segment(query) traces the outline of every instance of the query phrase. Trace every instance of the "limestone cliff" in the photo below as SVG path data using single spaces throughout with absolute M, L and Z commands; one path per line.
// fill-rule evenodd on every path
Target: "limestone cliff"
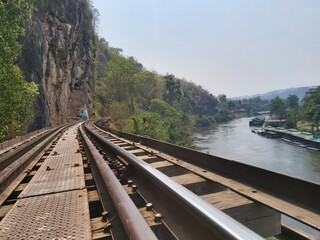
M 25 22 L 26 35 L 19 60 L 19 64 L 24 73 L 27 80 L 36 82 L 39 86 L 40 92 L 40 96 L 38 100 L 38 113 L 37 118 L 31 128 L 34 129 L 51 125 L 54 126 L 66 122 L 72 118 L 76 117 L 80 108 L 86 105 L 90 113 L 92 109 L 92 101 L 87 83 L 93 76 L 94 65 L 92 59 L 94 59 L 94 34 L 92 13 L 87 0 L 39 0 L 35 7 L 34 13 L 30 19 Z

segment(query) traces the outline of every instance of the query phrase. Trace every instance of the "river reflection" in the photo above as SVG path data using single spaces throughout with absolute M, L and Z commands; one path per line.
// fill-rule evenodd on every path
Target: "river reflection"
M 298 178 L 304 179 L 315 182 L 320 183 L 320 151 L 314 151 L 292 145 L 283 141 L 280 139 L 269 139 L 252 133 L 248 123 L 249 123 L 250 118 L 241 118 L 222 124 L 205 128 L 199 128 L 194 132 L 195 141 L 195 145 L 201 149 L 201 151 L 224 158 L 241 162 L 278 172 Z

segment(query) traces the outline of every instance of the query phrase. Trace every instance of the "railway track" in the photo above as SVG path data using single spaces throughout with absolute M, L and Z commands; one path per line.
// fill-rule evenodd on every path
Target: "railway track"
M 0 176 L 0 238 L 7 239 L 62 239 L 66 238 L 75 239 L 261 239 L 275 235 L 279 239 L 317 239 L 316 237 L 297 229 L 281 224 L 281 214 L 288 215 L 319 232 L 319 185 L 299 180 L 292 180 L 285 176 L 271 175 L 276 182 L 282 178 L 296 185 L 299 195 L 303 191 L 310 195 L 304 197 L 292 197 L 290 191 L 280 191 L 284 186 L 274 187 L 274 193 L 266 184 L 250 184 L 257 171 L 261 177 L 272 173 L 245 166 L 233 165 L 226 160 L 221 164 L 219 159 L 208 164 L 208 155 L 149 139 L 105 129 L 102 123 L 89 122 L 82 125 L 67 126 L 44 133 L 22 145 L 24 150 L 17 148 L 0 156 L 0 164 L 2 159 L 9 159 L 10 164 L 5 161 Z M 237 173 L 228 173 L 229 169 L 246 172 L 247 178 L 237 177 Z M 35 207 L 31 204 L 40 206 L 38 212 L 32 212 Z M 20 206 L 31 205 L 25 210 Z M 315 200 L 307 200 L 312 195 Z M 47 219 L 48 214 L 53 217 Z
M 68 126 L 61 126 L 61 127 L 50 129 L 19 143 L 11 148 L 1 152 L 0 157 L 0 194 L 7 189 L 12 189 L 12 187 L 7 187 L 14 182 L 19 175 L 26 169 L 32 169 L 34 165 L 34 160 L 39 158 L 39 156 L 47 150 L 54 139 L 58 137 L 61 133 Z M 10 194 L 10 191 L 6 194 Z
M 213 233 L 205 231 L 200 225 L 206 225 L 200 220 L 196 228 L 195 212 L 198 210 L 191 210 L 191 204 L 182 203 L 172 198 L 182 198 L 176 194 L 184 191 L 191 192 L 202 202 L 206 202 L 225 213 L 263 237 L 276 236 L 285 240 L 285 235 L 290 235 L 300 239 L 317 239 L 303 231 L 295 229 L 281 223 L 281 214 L 289 216 L 318 231 L 320 222 L 318 201 L 320 198 L 319 185 L 281 175 L 260 169 L 252 168 L 244 169 L 245 166 L 241 166 L 237 169 L 229 163 L 225 166 L 218 167 L 230 167 L 233 171 L 241 169 L 249 176 L 247 182 L 221 173 L 217 173 L 207 164 L 201 164 L 201 154 L 185 149 L 168 144 L 132 135 L 121 133 L 104 131 L 101 126 L 89 125 L 85 129 L 99 146 L 100 151 L 104 151 L 108 164 L 119 172 L 118 176 L 123 183 L 130 182 L 123 185 L 127 191 L 131 188 L 145 199 L 152 202 L 164 217 L 165 221 L 171 232 L 182 239 L 186 238 L 195 239 L 203 234 L 201 240 Z M 266 175 L 280 181 L 278 185 L 289 183 L 290 192 L 285 190 L 282 186 L 274 187 L 274 191 L 270 191 L 270 187 L 262 184 L 250 184 L 252 176 L 256 176 L 257 171 L 262 178 Z M 170 189 L 162 182 L 178 183 L 178 187 Z M 309 195 L 291 197 L 295 188 L 298 195 L 303 191 Z M 180 151 L 186 152 L 189 157 L 182 158 Z M 161 183 L 157 183 L 157 175 L 161 175 Z M 182 229 L 181 225 L 184 221 L 186 225 Z M 269 184 L 274 185 L 271 179 Z M 121 174 L 122 170 L 127 174 Z M 208 229 L 214 229 L 211 225 Z M 192 197 L 187 195 L 187 199 Z M 196 229 L 201 229 L 197 233 Z

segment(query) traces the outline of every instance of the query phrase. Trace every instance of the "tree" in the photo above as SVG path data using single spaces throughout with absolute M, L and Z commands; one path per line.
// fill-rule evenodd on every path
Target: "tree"
M 271 114 L 274 114 L 277 118 L 282 119 L 284 119 L 286 115 L 286 108 L 285 101 L 278 96 L 271 100 Z
M 120 55 L 118 52 L 112 51 L 111 54 L 111 59 L 108 63 L 106 70 L 106 76 L 104 80 L 104 89 L 109 98 L 118 102 L 125 102 L 132 113 L 134 112 L 134 100 L 137 95 L 138 89 L 137 79 L 134 75 L 139 72 L 135 60 L 132 58 L 128 59 Z
M 299 100 L 298 96 L 290 94 L 287 98 L 286 100 L 287 112 L 287 120 L 286 124 L 288 128 L 296 128 L 297 126 L 297 124 L 299 112 L 298 107 L 299 109 Z
M 162 97 L 165 90 L 164 89 L 164 83 L 163 79 L 154 72 L 146 71 L 141 71 L 137 73 L 136 73 L 134 77 L 136 78 L 136 81 L 138 85 L 138 98 L 138 102 L 142 107 L 142 108 L 146 110 L 149 105 L 151 100 L 154 99 L 160 98 Z
M 217 108 L 218 102 L 217 98 L 204 89 L 199 85 L 194 84 L 193 82 L 187 81 L 182 79 L 180 81 L 182 96 L 177 107 L 183 111 L 188 113 L 190 114 L 201 115 L 211 115 L 211 116 L 218 112 Z
M 159 114 L 151 112 L 144 111 L 139 114 L 139 115 L 131 117 L 129 120 L 127 120 L 126 124 L 123 129 L 125 132 L 129 132 L 131 133 L 140 135 L 145 136 L 156 139 L 169 142 L 170 141 L 169 137 L 167 124 L 163 117 Z
M 34 1 L 32 0 L 12 0 L 10 1 L 0 1 L 0 20 L 1 24 L 0 29 L 0 109 L 0 141 L 12 138 L 18 134 L 24 133 L 33 119 L 34 112 L 33 109 L 33 104 L 38 93 L 38 89 L 35 83 L 29 83 L 24 80 L 21 72 L 16 63 L 20 50 L 20 45 L 19 40 L 22 40 L 24 33 L 22 26 L 22 22 L 31 12 Z
M 150 103 L 149 112 L 143 111 L 127 120 L 123 128 L 124 131 L 130 132 L 141 135 L 147 136 L 183 146 L 192 146 L 190 137 L 189 130 L 194 123 L 190 118 L 181 111 L 175 108 L 164 101 L 160 99 L 153 99 Z
M 227 96 L 224 94 L 220 94 L 222 95 L 218 95 L 218 113 L 216 117 L 217 122 L 224 122 L 230 120 L 229 115 L 228 107 L 228 103 Z
M 304 119 L 310 122 L 311 123 L 312 133 L 315 134 L 314 128 L 316 127 L 317 131 L 319 131 L 320 113 L 320 85 L 319 87 L 312 89 L 309 90 L 304 97 L 302 103 L 303 103 L 302 110 L 303 115 Z
M 166 91 L 164 95 L 164 97 L 165 101 L 171 105 L 176 105 L 179 103 L 182 96 L 182 93 L 180 81 L 175 79 L 175 76 L 171 74 L 167 74 L 164 78 L 165 79 L 165 83 Z
M 299 106 L 299 97 L 295 95 L 291 95 L 291 94 L 287 97 L 286 102 L 286 104 L 287 108 L 292 109 L 297 109 Z

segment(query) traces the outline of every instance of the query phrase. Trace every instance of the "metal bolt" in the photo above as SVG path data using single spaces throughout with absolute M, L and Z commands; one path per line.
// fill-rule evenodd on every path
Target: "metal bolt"
M 49 166 L 47 166 L 46 169 L 46 171 L 54 170 Z
M 153 207 L 153 204 L 151 203 L 147 203 L 146 206 L 146 211 L 151 211 Z
M 123 173 L 123 174 L 127 172 L 127 168 L 125 167 L 121 167 L 118 171 L 120 172 L 118 173 Z
M 79 163 L 75 163 L 74 166 L 75 167 L 77 167 L 81 165 Z
M 155 214 L 154 222 L 159 223 L 163 217 L 161 213 L 156 213 L 158 214 Z
M 138 185 L 132 185 L 132 188 L 133 192 L 136 192 L 138 187 L 136 186 Z
M 56 151 L 54 151 L 53 155 L 58 155 L 58 152 Z
M 112 227 L 112 224 L 109 222 L 105 224 L 103 228 L 104 233 L 108 233 Z
M 109 216 L 110 215 L 108 211 L 104 211 L 104 213 L 103 211 L 101 215 L 102 217 L 102 222 L 107 222 L 107 219 Z
M 77 149 L 76 153 L 80 153 L 80 149 Z

